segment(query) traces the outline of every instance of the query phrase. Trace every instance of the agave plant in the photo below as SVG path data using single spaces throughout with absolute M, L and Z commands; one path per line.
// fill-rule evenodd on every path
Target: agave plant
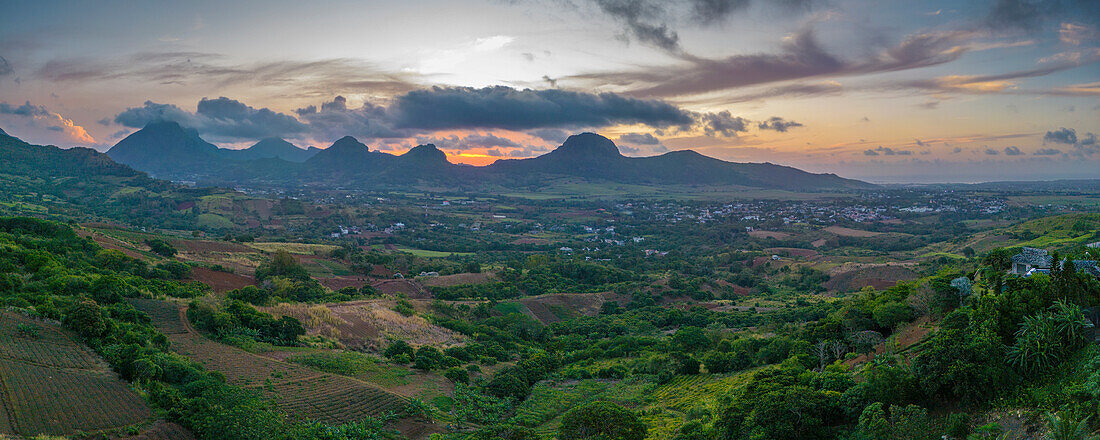
M 1100 440 L 1100 436 L 1088 432 L 1088 423 L 1089 417 L 1078 420 L 1069 415 L 1050 413 L 1046 415 L 1049 433 L 1043 438 L 1049 440 Z
M 1041 371 L 1051 366 L 1057 361 L 1062 345 L 1061 337 L 1057 331 L 1054 319 L 1048 313 L 1041 313 L 1026 317 L 1016 335 L 1016 343 L 1008 349 L 1008 356 L 1011 363 L 1024 370 L 1031 371 Z
M 1084 340 L 1086 336 L 1084 331 L 1094 326 L 1086 317 L 1083 310 L 1079 306 L 1067 302 L 1063 300 L 1057 300 L 1050 308 L 1055 326 L 1058 333 L 1062 335 L 1071 346 L 1075 346 Z

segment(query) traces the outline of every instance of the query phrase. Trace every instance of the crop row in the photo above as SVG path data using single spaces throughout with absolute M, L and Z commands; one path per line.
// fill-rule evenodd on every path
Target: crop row
M 280 409 L 292 417 L 334 423 L 344 423 L 356 421 L 368 416 L 378 416 L 388 412 L 399 412 L 406 404 L 402 398 L 370 385 L 340 376 L 323 376 L 285 383 L 273 387 L 268 392 Z
M 256 386 L 264 384 L 268 380 L 275 383 L 308 377 L 319 373 L 306 368 L 280 362 L 249 353 L 238 348 L 210 340 L 198 334 L 177 334 L 169 336 L 174 351 L 186 356 L 210 370 L 222 373 L 230 383 L 241 386 Z
M 178 306 L 174 303 L 156 299 L 139 298 L 129 300 L 134 307 L 150 316 L 151 322 L 161 333 L 170 334 L 186 333 L 187 329 L 181 319 Z
M 123 382 L 109 372 L 61 369 L 32 365 L 0 359 L 0 376 L 5 386 L 8 410 L 14 416 L 9 429 L 15 434 L 43 434 L 59 435 L 70 434 L 76 430 L 91 431 L 112 428 L 137 423 L 149 418 L 152 414 L 144 401 Z
M 95 368 L 99 366 L 96 357 L 86 349 L 74 342 L 72 338 L 60 328 L 40 322 L 12 312 L 0 312 L 0 359 L 6 359 L 64 368 Z

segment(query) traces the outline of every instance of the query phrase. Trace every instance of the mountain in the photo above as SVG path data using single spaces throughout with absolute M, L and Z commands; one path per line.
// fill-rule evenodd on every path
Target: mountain
M 334 172 L 343 178 L 362 179 L 369 173 L 381 171 L 393 163 L 395 156 L 371 150 L 352 136 L 346 136 L 337 140 L 329 147 L 320 151 L 304 163 L 306 167 L 315 172 Z
M 526 159 L 500 160 L 485 168 L 499 175 L 522 176 L 545 175 L 551 174 L 573 176 L 587 179 L 637 184 L 739 185 L 749 187 L 800 190 L 870 188 L 874 185 L 829 174 L 813 174 L 795 168 L 767 163 L 735 163 L 709 157 L 691 150 L 675 151 L 652 157 L 624 157 L 610 139 L 594 133 L 584 133 L 571 136 L 558 148 L 542 156 Z
M 300 148 L 281 138 L 274 137 L 263 139 L 246 149 L 240 150 L 234 150 L 222 149 L 221 154 L 225 157 L 230 159 L 243 161 L 268 158 L 277 158 L 292 162 L 304 162 L 321 150 L 313 147 L 307 150 Z
M 196 168 L 200 169 L 219 163 L 221 149 L 201 139 L 194 129 L 185 129 L 175 122 L 167 121 L 155 121 L 120 141 L 108 151 L 107 155 L 116 161 L 156 176 L 178 176 L 181 171 L 188 171 Z
M 119 142 L 107 154 L 118 161 L 163 178 L 197 181 L 204 185 L 236 186 L 240 185 L 337 187 L 390 188 L 422 184 L 440 184 L 453 188 L 480 187 L 485 185 L 538 187 L 549 181 L 566 177 L 594 183 L 601 182 L 646 185 L 700 185 L 779 189 L 803 191 L 874 188 L 874 185 L 829 174 L 813 174 L 795 168 L 767 163 L 735 163 L 709 157 L 691 150 L 675 151 L 652 157 L 625 157 L 610 139 L 594 133 L 583 133 L 571 136 L 559 147 L 548 153 L 534 158 L 500 160 L 484 168 L 450 163 L 445 153 L 432 144 L 420 145 L 399 156 L 372 150 L 352 136 L 344 136 L 325 149 L 302 150 L 279 138 L 264 139 L 246 150 L 224 150 L 204 141 L 194 132 L 169 121 L 150 124 Z
M 148 175 L 116 162 L 105 154 L 86 148 L 61 149 L 55 146 L 44 146 L 27 143 L 0 130 L 0 185 L 0 201 L 18 203 L 0 203 L 0 215 L 20 215 L 53 216 L 76 219 L 112 218 L 142 224 L 154 217 L 167 218 L 175 215 L 178 204 L 176 197 L 186 190 L 166 181 L 151 179 Z

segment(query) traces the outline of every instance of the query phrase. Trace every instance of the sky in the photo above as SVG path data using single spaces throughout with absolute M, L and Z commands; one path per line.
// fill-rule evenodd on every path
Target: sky
M 535 0 L 279 1 L 0 1 L 0 129 L 33 143 L 106 149 L 152 120 L 173 120 L 197 130 L 204 139 L 226 148 L 244 148 L 265 137 L 282 137 L 302 147 L 323 147 L 348 134 L 376 149 L 398 154 L 418 144 L 435 143 L 455 162 L 483 165 L 499 159 L 540 156 L 560 144 L 569 134 L 592 130 L 613 139 L 625 155 L 647 156 L 685 149 L 736 162 L 768 162 L 882 183 L 1100 178 L 1100 0 L 875 1 L 871 0 Z

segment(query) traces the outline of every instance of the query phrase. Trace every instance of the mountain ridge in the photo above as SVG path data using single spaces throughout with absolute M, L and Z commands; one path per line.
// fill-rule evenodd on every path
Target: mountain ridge
M 118 143 L 106 153 L 115 160 L 156 176 L 224 185 L 244 185 L 264 182 L 290 186 L 304 184 L 344 187 L 350 185 L 369 187 L 423 183 L 476 185 L 493 184 L 508 185 L 523 184 L 530 185 L 560 177 L 580 178 L 592 182 L 657 185 L 667 184 L 706 185 L 728 185 L 758 188 L 796 190 L 863 189 L 877 187 L 871 184 L 830 174 L 809 173 L 792 167 L 767 163 L 737 163 L 706 156 L 693 150 L 681 150 L 648 157 L 624 156 L 613 141 L 599 134 L 588 132 L 572 135 L 560 146 L 545 154 L 531 158 L 499 160 L 484 167 L 451 163 L 444 152 L 432 144 L 419 145 L 399 156 L 374 150 L 351 136 L 343 136 L 327 148 L 310 153 L 278 138 L 265 139 L 245 150 L 223 150 L 175 123 L 150 123 Z M 241 160 L 224 161 L 227 154 L 245 158 Z M 252 153 L 224 153 L 228 151 L 248 151 Z

